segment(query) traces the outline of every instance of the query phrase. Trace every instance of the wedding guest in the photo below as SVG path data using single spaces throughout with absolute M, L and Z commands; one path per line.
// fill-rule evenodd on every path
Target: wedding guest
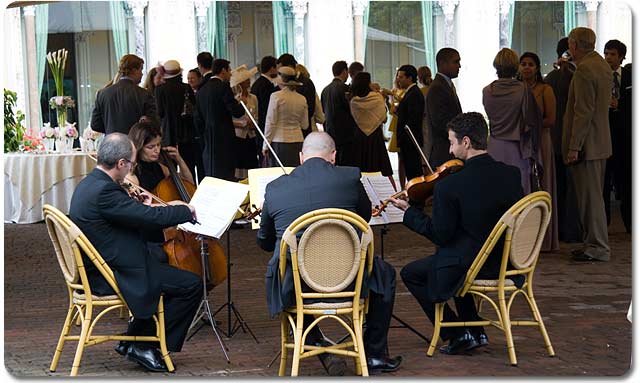
M 198 69 L 199 68 L 194 68 L 190 70 L 189 71 L 187 75 L 187 82 L 189 86 L 190 86 L 194 94 L 196 94 L 198 89 L 198 86 L 202 78 L 202 77 Z
M 244 179 L 248 177 L 248 169 L 253 169 L 258 167 L 258 158 L 255 149 L 256 145 L 255 140 L 256 135 L 255 126 L 245 111 L 245 115 L 241 117 L 233 119 L 233 123 L 236 137 L 235 142 L 236 165 L 235 176 L 239 179 Z M 233 70 L 230 81 L 230 85 L 236 99 L 245 103 L 255 121 L 258 117 L 258 102 L 257 97 L 249 92 L 251 78 L 257 71 L 256 66 L 248 70 L 245 64 Z

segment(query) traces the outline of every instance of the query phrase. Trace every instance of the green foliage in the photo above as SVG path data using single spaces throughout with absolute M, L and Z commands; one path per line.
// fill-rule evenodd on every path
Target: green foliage
M 376 29 L 421 41 L 424 41 L 422 26 L 422 20 L 421 3 L 418 1 L 371 1 L 368 26 Z
M 18 151 L 21 142 L 22 142 L 24 134 L 24 129 L 22 122 L 25 117 L 22 111 L 13 112 L 16 106 L 17 94 L 7 89 L 4 89 L 4 153 Z

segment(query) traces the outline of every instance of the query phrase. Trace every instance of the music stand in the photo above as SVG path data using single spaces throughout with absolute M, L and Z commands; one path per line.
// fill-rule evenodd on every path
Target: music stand
M 231 287 L 231 255 L 230 238 L 231 226 L 226 230 L 227 246 L 227 301 L 218 308 L 213 314 L 214 315 L 227 307 L 227 313 L 228 325 L 226 335 L 230 339 L 240 328 L 245 333 L 248 331 L 257 344 L 259 341 L 254 334 L 248 325 L 248 324 L 243 318 L 238 310 L 232 300 Z M 231 317 L 232 311 L 235 317 L 235 320 L 232 326 Z M 234 224 L 241 224 L 237 219 Z
M 196 238 L 200 241 L 201 259 L 202 269 L 203 297 L 194 317 L 189 327 L 188 332 L 202 319 L 208 320 L 217 339 L 220 344 L 223 353 L 228 363 L 230 363 L 230 359 L 227 352 L 228 348 L 220 336 L 218 330 L 214 317 L 215 313 L 212 315 L 208 299 L 207 285 L 207 281 L 210 280 L 210 274 L 208 258 L 209 255 L 205 245 L 205 236 L 199 234 Z M 200 326 L 187 337 L 187 341 L 191 339 L 202 327 L 205 323 L 201 323 Z

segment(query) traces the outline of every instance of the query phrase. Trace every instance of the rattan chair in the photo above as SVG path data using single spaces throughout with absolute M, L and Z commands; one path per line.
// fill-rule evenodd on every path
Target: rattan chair
M 66 341 L 78 341 L 70 376 L 77 376 L 83 352 L 85 347 L 109 341 L 155 341 L 159 342 L 163 358 L 169 371 L 173 371 L 174 367 L 166 346 L 163 300 L 160 296 L 157 314 L 153 316 L 156 324 L 156 336 L 129 336 L 117 334 L 109 335 L 101 335 L 95 334 L 95 327 L 102 318 L 110 312 L 126 308 L 126 304 L 119 289 L 111 269 L 77 226 L 66 216 L 53 206 L 46 204 L 43 208 L 44 216 L 48 231 L 61 269 L 68 289 L 69 303 L 66 317 L 50 367 L 50 371 L 55 372 L 61 354 Z M 115 295 L 103 296 L 92 295 L 83 260 L 82 253 L 87 256 L 115 291 Z M 80 335 L 70 335 L 72 325 L 76 317 L 80 319 L 81 325 Z M 96 309 L 97 315 L 93 316 Z
M 285 276 L 287 253 L 290 251 L 296 300 L 296 306 L 288 308 L 281 313 L 281 359 L 279 375 L 284 376 L 286 368 L 288 348 L 293 350 L 291 376 L 297 376 L 300 360 L 323 353 L 331 353 L 354 358 L 356 375 L 368 376 L 366 360 L 363 343 L 362 326 L 368 300 L 361 299 L 361 287 L 366 266 L 370 275 L 372 270 L 373 250 L 372 231 L 367 222 L 356 214 L 342 209 L 319 209 L 303 215 L 293 222 L 284 233 L 280 248 L 280 279 Z M 351 340 L 326 347 L 305 345 L 305 340 L 310 330 L 325 319 L 333 319 L 346 329 Z M 309 327 L 303 328 L 303 315 L 315 315 L 315 319 Z M 345 301 L 333 304 L 322 300 L 342 297 Z M 302 281 L 314 292 L 302 292 Z M 301 230 L 305 230 L 298 242 L 296 236 Z M 310 303 L 307 299 L 314 299 L 314 303 Z M 357 230 L 362 234 L 359 238 Z
M 427 356 L 432 356 L 438 341 L 441 327 L 459 327 L 492 325 L 504 331 L 511 365 L 517 365 L 517 361 L 511 326 L 535 326 L 539 329 L 549 356 L 554 356 L 555 354 L 533 294 L 533 276 L 544 236 L 550 220 L 551 204 L 550 196 L 547 192 L 541 191 L 527 195 L 515 204 L 503 215 L 490 234 L 467 273 L 463 286 L 457 291 L 456 296 L 461 297 L 467 294 L 472 294 L 480 311 L 483 301 L 488 302 L 494 309 L 498 319 L 488 319 L 481 313 L 482 320 L 471 322 L 442 322 L 445 302 L 436 304 L 434 330 L 433 337 L 427 352 Z M 480 280 L 476 278 L 485 261 L 503 234 L 506 235 L 498 280 Z M 533 319 L 525 320 L 512 320 L 510 314 L 512 304 L 517 294 L 522 294 L 529 306 Z M 521 275 L 525 277 L 524 285 L 519 289 L 508 276 Z M 510 260 L 513 270 L 506 270 Z M 490 298 L 490 293 L 495 299 Z

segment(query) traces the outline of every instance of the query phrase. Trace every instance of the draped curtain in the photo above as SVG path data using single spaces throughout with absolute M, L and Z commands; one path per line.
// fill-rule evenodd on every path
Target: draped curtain
M 575 6 L 575 2 L 571 1 L 564 1 L 564 24 L 565 36 L 568 36 L 571 30 L 576 27 L 576 19 Z
M 215 58 L 228 58 L 227 23 L 227 5 L 226 1 L 212 1 L 212 3 L 208 10 L 207 19 L 208 17 L 208 26 L 207 43 L 209 50 Z
M 128 43 L 127 27 L 126 16 L 123 1 L 111 1 L 109 4 L 109 8 L 111 20 L 111 27 L 115 53 L 116 66 L 118 65 L 120 58 L 129 52 Z
M 432 1 L 421 1 L 422 18 L 422 22 L 424 41 L 426 61 L 427 66 L 432 70 L 432 72 L 436 71 L 435 62 L 435 47 L 433 33 L 433 5 Z
M 508 29 L 509 27 L 508 36 L 509 40 L 508 41 L 508 46 L 512 48 L 513 36 L 514 21 L 515 5 L 515 1 L 514 1 L 510 3 L 509 9 L 508 22 L 509 24 Z
M 293 37 L 293 19 L 291 11 L 291 5 L 289 1 L 276 1 L 272 3 L 273 22 L 274 42 L 274 48 L 275 56 L 278 57 L 285 53 L 290 53 L 292 54 L 294 46 Z
M 217 26 L 216 20 L 217 22 L 216 14 L 217 16 L 217 11 L 216 7 L 217 3 L 216 1 L 212 1 L 210 6 L 208 7 L 207 14 L 207 23 L 208 27 L 207 32 L 207 41 L 208 51 L 214 54 L 215 45 L 216 41 L 215 42 Z
M 36 5 L 35 20 L 36 55 L 37 59 L 36 67 L 37 69 L 37 74 L 38 94 L 41 95 L 42 93 L 45 70 L 47 63 L 46 61 L 48 32 L 48 4 L 44 4 L 40 5 Z M 38 125 L 43 126 L 42 113 L 38 113 L 40 120 Z M 36 132 L 40 128 L 32 127 Z
M 367 0 L 363 16 L 363 58 L 366 57 L 367 37 L 370 8 L 370 1 Z

